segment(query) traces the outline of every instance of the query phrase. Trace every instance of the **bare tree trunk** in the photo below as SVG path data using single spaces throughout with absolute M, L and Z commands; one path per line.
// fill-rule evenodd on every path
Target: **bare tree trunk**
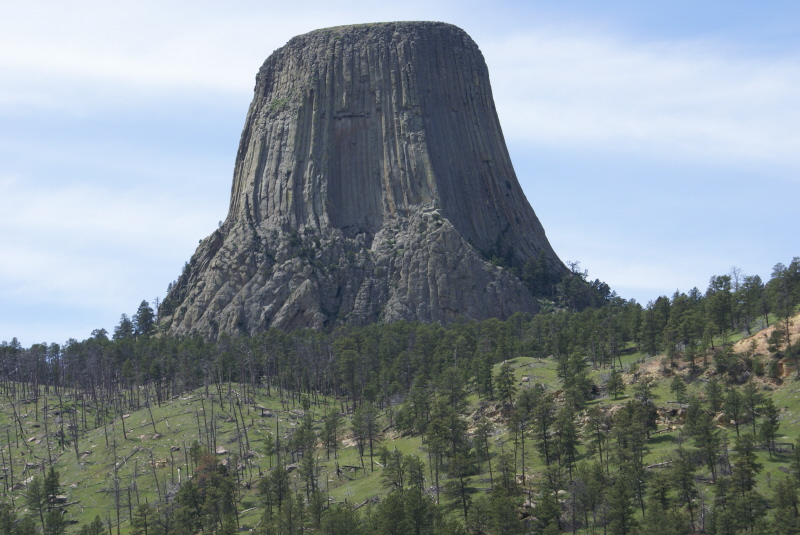
M 9 462 L 10 484 L 10 488 L 14 488 L 13 458 L 11 448 L 10 432 L 7 428 L 7 441 L 9 448 Z M 11 499 L 12 507 L 14 507 L 14 497 L 11 493 Z
M 151 463 L 153 474 L 157 489 L 159 500 L 161 500 L 161 492 L 160 485 L 157 474 L 155 460 L 153 455 L 153 451 L 154 450 L 150 449 Z
M 0 450 L 0 458 L 2 459 L 3 473 L 7 473 L 8 471 L 7 467 L 6 466 L 5 457 L 1 449 Z M 6 478 L 3 478 L 5 493 L 5 495 L 8 495 L 10 491 L 8 482 Z
M 155 422 L 152 412 L 151 407 L 151 405 L 148 401 L 147 406 L 151 420 L 152 426 L 154 431 L 154 435 L 158 433 L 156 429 Z
M 127 440 L 127 434 L 125 426 L 125 416 L 124 411 L 120 411 L 120 418 L 123 431 L 123 436 L 124 440 Z
M 52 457 L 49 437 L 48 418 L 47 413 L 48 411 L 47 398 L 45 398 L 44 407 L 43 406 L 44 414 L 44 419 L 45 433 L 46 445 L 48 454 L 48 458 L 50 466 L 53 466 L 53 462 Z M 38 401 L 37 406 L 38 408 Z

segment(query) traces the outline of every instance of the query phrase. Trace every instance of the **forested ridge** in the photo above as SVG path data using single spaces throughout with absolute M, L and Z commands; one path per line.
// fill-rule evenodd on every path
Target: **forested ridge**
M 198 336 L 175 338 L 160 334 L 155 311 L 144 301 L 133 316 L 123 315 L 113 334 L 99 328 L 87 340 L 22 347 L 14 340 L 0 344 L 0 392 L 4 408 L 0 431 L 5 502 L 0 510 L 0 533 L 230 533 L 246 527 L 260 533 L 732 533 L 791 533 L 799 531 L 800 452 L 790 439 L 799 435 L 800 402 L 796 401 L 799 351 L 796 315 L 800 297 L 800 257 L 776 266 L 767 282 L 736 270 L 711 278 L 706 291 L 695 289 L 641 304 L 621 299 L 577 270 L 550 289 L 543 314 L 444 326 L 401 322 L 324 331 L 276 331 L 207 341 Z

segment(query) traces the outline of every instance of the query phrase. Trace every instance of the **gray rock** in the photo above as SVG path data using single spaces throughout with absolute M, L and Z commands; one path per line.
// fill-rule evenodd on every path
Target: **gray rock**
M 161 316 L 172 334 L 196 331 L 213 338 L 220 333 L 257 332 L 273 327 L 286 329 L 405 320 L 446 323 L 461 317 L 480 319 L 537 311 L 536 299 L 508 267 L 520 269 L 529 258 L 542 254 L 554 273 L 565 271 L 520 187 L 510 161 L 493 102 L 487 67 L 476 44 L 459 28 L 444 23 L 412 22 L 362 25 L 322 29 L 294 38 L 268 58 L 259 72 L 236 159 L 229 211 L 225 223 L 201 244 L 162 304 Z M 503 257 L 505 268 L 492 265 L 490 257 Z

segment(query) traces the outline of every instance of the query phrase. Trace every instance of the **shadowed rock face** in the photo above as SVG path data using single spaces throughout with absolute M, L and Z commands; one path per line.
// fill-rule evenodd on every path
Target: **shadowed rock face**
M 222 332 L 254 332 L 270 328 L 326 327 L 344 323 L 361 324 L 402 319 L 447 322 L 461 316 L 480 319 L 538 310 L 534 298 L 515 275 L 486 261 L 487 256 L 504 257 L 507 264 L 518 268 L 542 251 L 555 272 L 564 270 L 516 179 L 493 103 L 487 68 L 477 45 L 459 28 L 442 23 L 408 22 L 329 28 L 296 37 L 271 55 L 260 69 L 237 155 L 228 217 L 220 229 L 204 240 L 163 303 L 161 314 L 174 334 L 198 331 L 211 338 Z

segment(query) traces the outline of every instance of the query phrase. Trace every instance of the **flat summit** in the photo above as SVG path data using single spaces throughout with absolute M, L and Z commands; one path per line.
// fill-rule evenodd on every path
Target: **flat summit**
M 287 329 L 402 320 L 449 322 L 459 318 L 504 318 L 516 312 L 537 312 L 536 300 L 517 275 L 528 260 L 536 258 L 555 274 L 565 271 L 515 176 L 495 109 L 486 64 L 476 44 L 463 30 L 448 24 L 429 22 L 397 22 L 321 29 L 294 38 L 268 58 L 259 71 L 236 158 L 228 217 L 220 228 L 204 239 L 161 305 L 161 317 L 175 335 L 195 331 L 212 338 L 222 333 L 257 332 L 273 327 Z

